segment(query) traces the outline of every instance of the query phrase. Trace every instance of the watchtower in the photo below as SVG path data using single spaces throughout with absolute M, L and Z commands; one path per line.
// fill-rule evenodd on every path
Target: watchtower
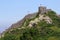
M 43 14 L 46 13 L 47 9 L 45 6 L 40 6 L 38 9 L 39 14 Z

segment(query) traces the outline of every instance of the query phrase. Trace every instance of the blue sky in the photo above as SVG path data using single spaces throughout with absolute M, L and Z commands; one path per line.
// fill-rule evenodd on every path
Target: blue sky
M 32 13 L 38 11 L 38 5 L 39 7 L 41 3 L 42 5 L 47 7 L 50 8 L 55 11 L 59 14 L 60 12 L 60 0 L 0 0 L 0 32 L 1 32 L 10 26 L 11 26 L 11 24 L 15 23 L 20 20 L 26 15 L 30 13 Z

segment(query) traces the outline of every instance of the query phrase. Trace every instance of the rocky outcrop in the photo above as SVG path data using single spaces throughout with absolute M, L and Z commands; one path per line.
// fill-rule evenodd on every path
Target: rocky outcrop
M 29 27 L 32 27 L 34 25 L 32 24 L 37 24 L 39 22 L 43 20 L 47 22 L 46 23 L 52 24 L 52 19 L 50 17 L 43 15 L 39 14 L 39 17 L 34 19 L 35 20 L 31 20 L 29 24 Z

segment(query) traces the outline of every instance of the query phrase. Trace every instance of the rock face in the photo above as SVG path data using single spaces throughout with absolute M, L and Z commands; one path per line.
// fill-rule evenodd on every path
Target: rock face
M 52 19 L 47 16 L 43 15 L 42 16 L 40 13 L 39 18 L 35 18 L 34 20 L 30 21 L 29 27 L 32 27 L 34 25 L 32 24 L 37 24 L 39 22 L 43 20 L 50 24 L 52 24 Z

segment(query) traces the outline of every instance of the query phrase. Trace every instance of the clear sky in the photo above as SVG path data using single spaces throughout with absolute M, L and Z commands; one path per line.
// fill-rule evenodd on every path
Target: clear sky
M 55 11 L 59 14 L 60 12 L 60 0 L 0 0 L 0 32 L 1 32 L 7 28 L 12 24 L 20 20 L 26 15 L 29 13 L 32 13 L 37 11 L 38 9 L 38 5 L 39 7 L 41 3 L 42 5 L 47 7 L 50 8 Z

